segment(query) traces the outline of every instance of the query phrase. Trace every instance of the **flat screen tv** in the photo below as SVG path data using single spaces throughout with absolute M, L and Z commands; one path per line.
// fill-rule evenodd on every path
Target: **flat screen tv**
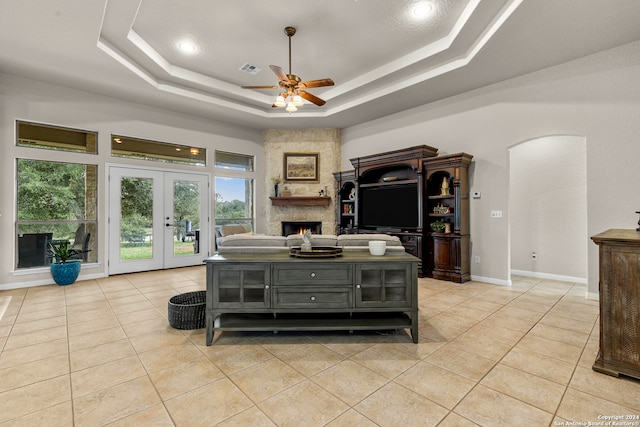
M 401 185 L 392 185 L 376 187 L 369 187 L 361 188 L 360 219 L 360 227 L 368 229 L 383 229 L 396 230 L 415 229 L 418 225 L 418 202 L 417 185 L 407 184 Z

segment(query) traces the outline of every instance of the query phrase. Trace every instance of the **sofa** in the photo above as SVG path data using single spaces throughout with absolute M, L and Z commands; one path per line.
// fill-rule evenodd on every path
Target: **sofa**
M 234 253 L 289 252 L 290 247 L 301 246 L 303 239 L 302 235 L 298 234 L 286 236 L 274 236 L 254 233 L 246 230 L 242 225 L 235 226 L 227 225 L 219 228 L 216 234 L 217 253 L 221 254 Z M 343 251 L 358 250 L 368 250 L 368 242 L 374 240 L 381 240 L 386 242 L 387 251 L 404 251 L 401 241 L 397 236 L 376 233 L 371 234 L 319 235 L 311 235 L 311 241 L 312 247 L 323 246 L 341 247 Z

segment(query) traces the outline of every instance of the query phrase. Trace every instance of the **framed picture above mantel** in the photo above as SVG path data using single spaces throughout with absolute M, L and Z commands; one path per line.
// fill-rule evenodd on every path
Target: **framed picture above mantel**
M 288 182 L 315 182 L 319 181 L 319 153 L 284 153 L 283 162 L 284 180 Z

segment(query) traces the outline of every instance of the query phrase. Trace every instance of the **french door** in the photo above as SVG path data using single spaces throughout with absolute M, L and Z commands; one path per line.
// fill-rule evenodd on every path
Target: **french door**
M 109 170 L 109 233 L 108 268 L 109 274 L 117 274 L 202 264 L 209 252 L 209 176 L 205 174 L 184 173 L 111 166 Z

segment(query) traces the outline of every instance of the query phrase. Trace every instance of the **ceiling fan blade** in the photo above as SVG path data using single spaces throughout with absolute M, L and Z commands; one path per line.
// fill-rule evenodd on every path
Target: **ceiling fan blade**
M 300 83 L 299 82 L 299 87 L 308 88 L 322 87 L 329 86 L 333 86 L 334 84 L 333 80 L 329 78 L 324 79 L 314 80 L 308 81 L 304 81 Z
M 241 86 L 241 88 L 246 89 L 276 89 L 280 88 L 280 86 L 266 85 L 264 86 Z
M 280 81 L 284 81 L 288 83 L 289 79 L 287 75 L 281 67 L 274 65 L 270 65 L 271 70 L 275 73 L 279 80 Z
M 315 104 L 316 105 L 321 106 L 325 104 L 327 102 L 322 99 L 310 93 L 303 90 L 297 90 L 297 93 L 303 98 Z

